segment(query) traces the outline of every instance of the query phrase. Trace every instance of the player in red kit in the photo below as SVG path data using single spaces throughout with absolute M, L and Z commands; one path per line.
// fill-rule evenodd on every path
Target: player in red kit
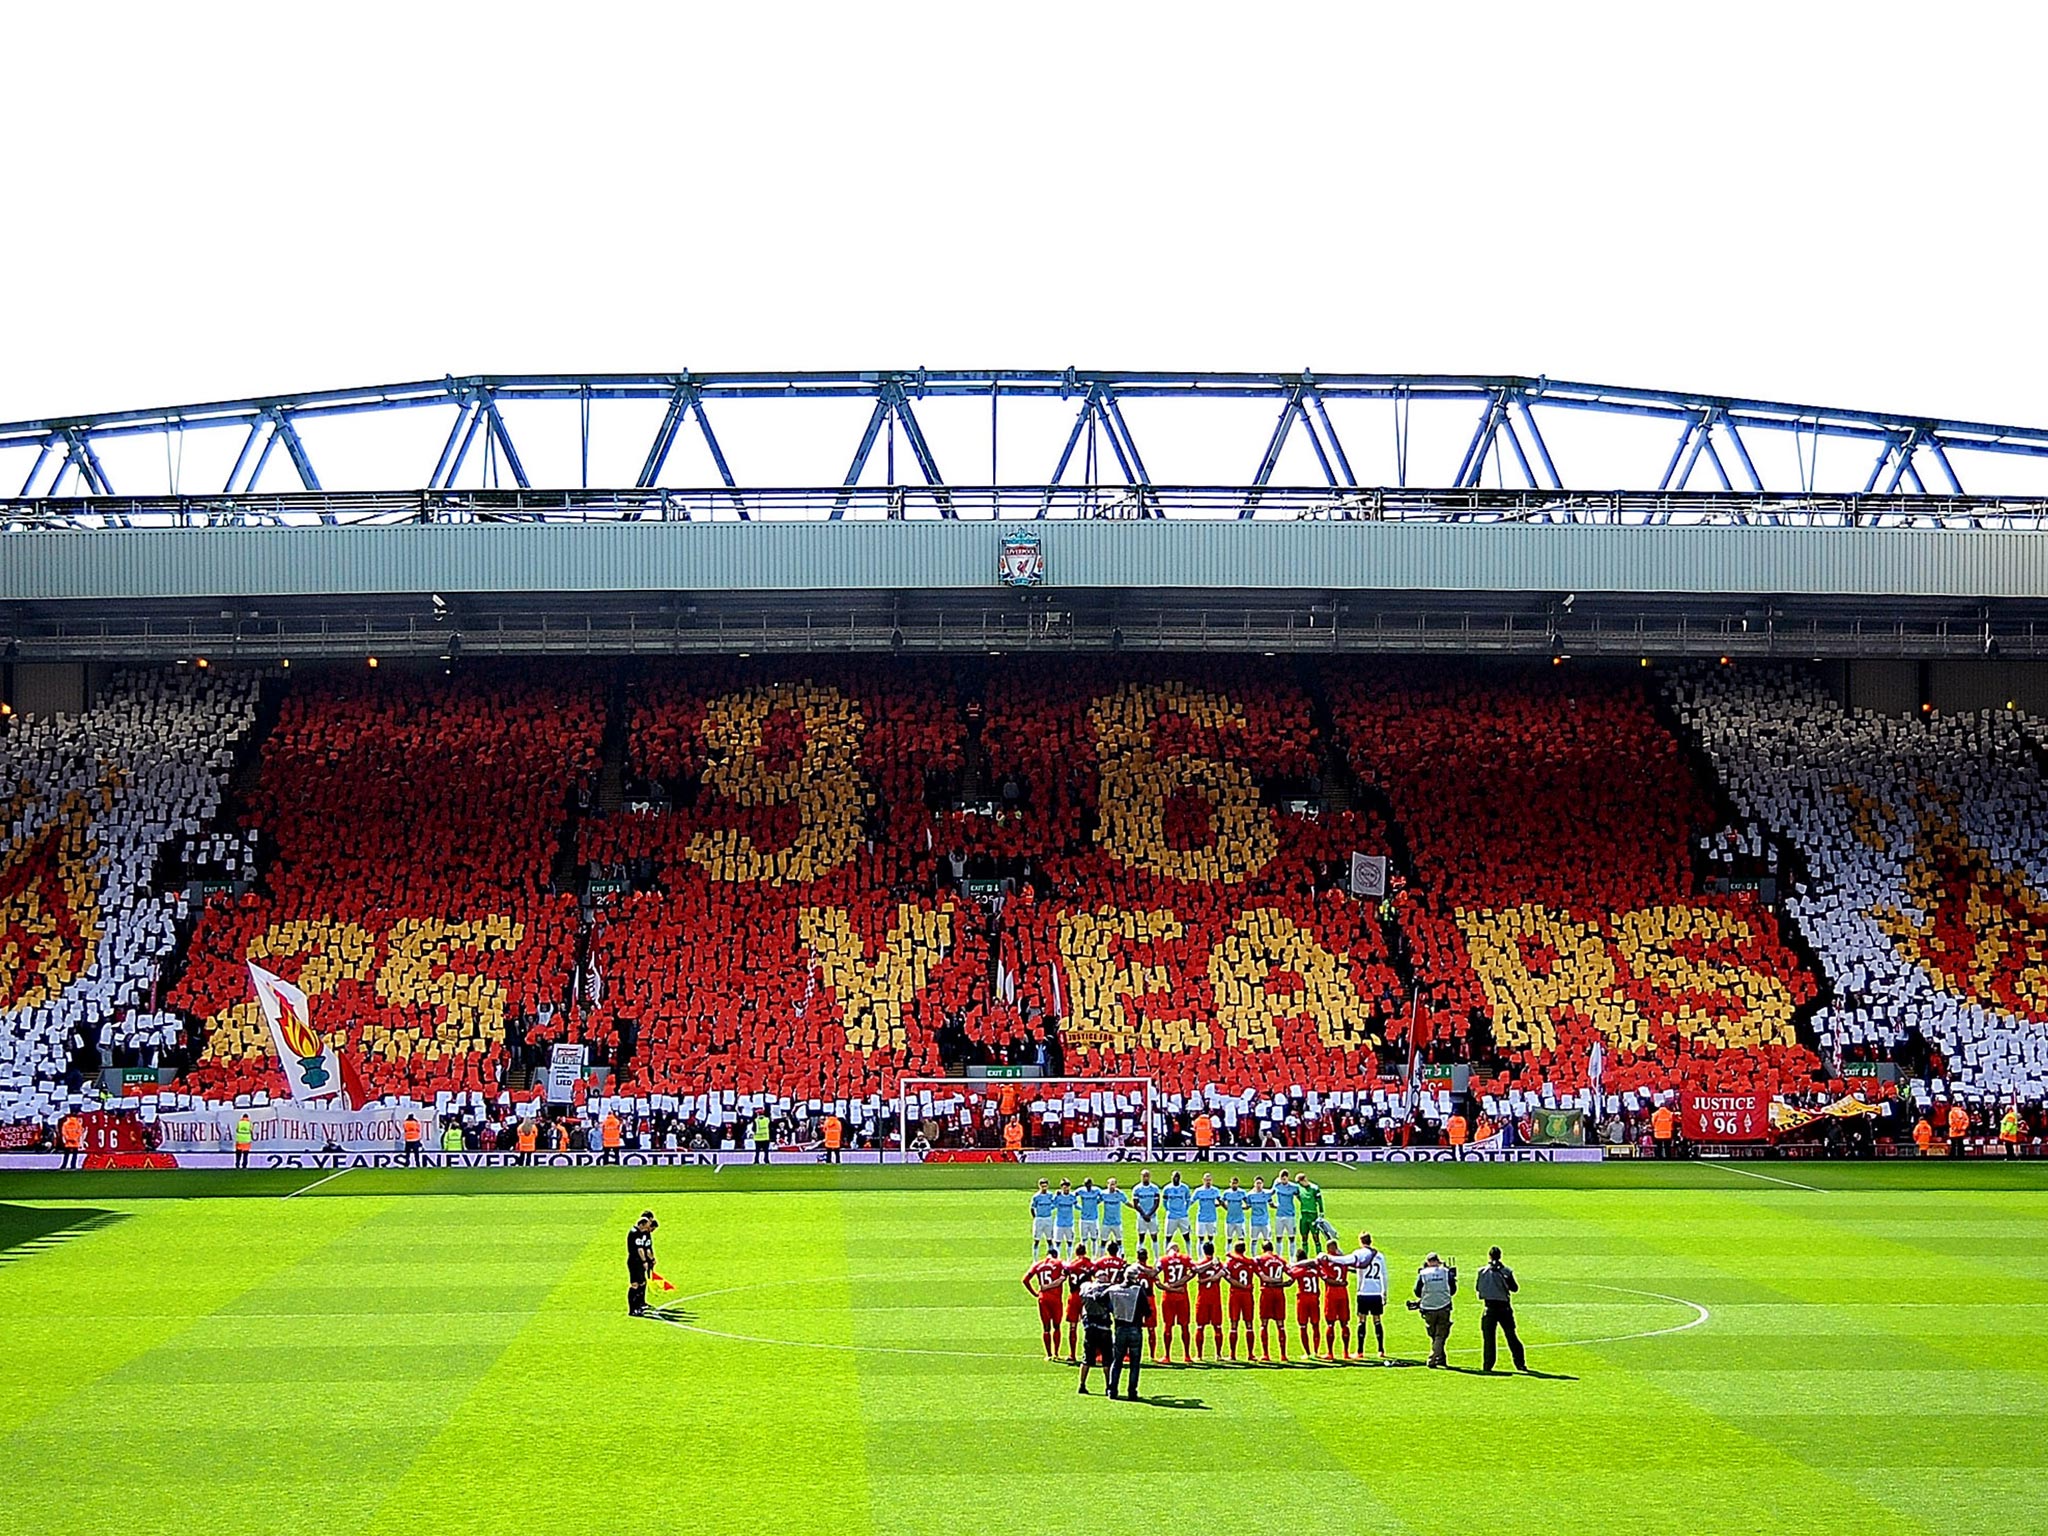
M 1159 1272 L 1150 1262 L 1149 1250 L 1141 1246 L 1137 1251 L 1135 1262 L 1123 1265 L 1126 1275 L 1127 1282 L 1141 1282 L 1149 1286 L 1156 1286 Z M 1161 1308 L 1155 1303 L 1146 1306 L 1143 1313 L 1147 1356 L 1156 1359 L 1158 1355 L 1158 1327 Z
M 1214 1332 L 1214 1351 L 1219 1361 L 1223 1353 L 1223 1313 L 1222 1288 L 1224 1265 L 1216 1259 L 1213 1242 L 1205 1241 L 1202 1246 L 1202 1258 L 1195 1270 L 1197 1289 L 1194 1317 L 1195 1354 L 1197 1359 L 1203 1358 L 1205 1328 Z
M 1285 1291 L 1292 1282 L 1292 1273 L 1289 1264 L 1275 1252 L 1270 1238 L 1263 1245 L 1255 1266 L 1260 1285 L 1259 1298 L 1260 1340 L 1262 1360 L 1271 1362 L 1270 1329 L 1277 1325 L 1281 1363 L 1287 1362 Z
M 1352 1322 L 1351 1296 L 1348 1287 L 1350 1267 L 1335 1241 L 1330 1241 L 1324 1256 L 1318 1261 L 1323 1282 L 1323 1316 L 1325 1357 L 1334 1359 L 1341 1329 L 1342 1357 L 1347 1360 L 1352 1358 L 1351 1326 Z
M 1296 1291 L 1296 1320 L 1305 1357 L 1312 1358 L 1317 1351 L 1321 1337 L 1323 1272 L 1320 1257 L 1307 1253 L 1302 1259 L 1290 1266 L 1290 1272 Z
M 1096 1271 L 1107 1266 L 1108 1259 L 1090 1260 L 1086 1244 L 1078 1244 L 1066 1267 L 1067 1295 L 1065 1313 L 1069 1364 L 1079 1358 L 1079 1331 L 1082 1315 L 1081 1286 L 1091 1278 Z
M 1037 1298 L 1040 1323 L 1046 1358 L 1055 1360 L 1062 1315 L 1067 1266 L 1056 1254 L 1049 1254 L 1033 1264 L 1021 1278 L 1024 1288 Z M 1079 1287 L 1078 1281 L 1074 1288 L 1077 1300 Z
M 1190 1298 L 1187 1287 L 1196 1274 L 1195 1263 L 1175 1246 L 1169 1248 L 1161 1259 L 1156 1272 L 1159 1295 L 1159 1321 L 1165 1336 L 1163 1363 L 1170 1363 L 1174 1329 L 1179 1327 L 1183 1351 L 1183 1362 L 1188 1363 L 1192 1357 L 1189 1329 Z
M 1255 1288 L 1257 1276 L 1256 1264 L 1247 1253 L 1245 1243 L 1239 1242 L 1233 1245 L 1230 1257 L 1223 1262 L 1223 1274 L 1229 1285 L 1230 1352 L 1232 1361 L 1238 1358 L 1239 1329 L 1242 1324 L 1248 1358 L 1255 1341 Z

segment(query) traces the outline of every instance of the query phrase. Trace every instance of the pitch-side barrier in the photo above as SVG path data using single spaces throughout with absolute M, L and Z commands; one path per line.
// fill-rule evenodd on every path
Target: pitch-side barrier
M 928 1153 L 846 1151 L 838 1161 L 847 1166 L 903 1165 L 912 1163 L 1011 1162 L 1026 1164 L 1278 1163 L 1395 1164 L 1432 1163 L 1572 1163 L 1601 1161 L 1598 1147 L 1521 1147 L 1502 1149 L 1431 1147 L 1317 1148 L 1297 1149 L 1214 1149 L 1203 1159 L 1192 1149 L 1162 1150 L 1151 1155 L 1108 1149 L 1057 1149 L 978 1153 L 969 1158 L 941 1149 Z M 758 1162 L 750 1151 L 624 1150 L 614 1154 L 583 1152 L 422 1152 L 416 1155 L 390 1150 L 328 1152 L 255 1150 L 247 1166 L 258 1170 L 343 1171 L 358 1169 L 447 1168 L 582 1168 L 608 1166 L 632 1168 L 746 1167 Z M 213 1152 L 88 1153 L 80 1161 L 85 1169 L 234 1169 L 234 1154 Z M 49 1171 L 61 1167 L 61 1153 L 0 1153 L 0 1171 Z M 822 1165 L 825 1155 L 817 1149 L 777 1149 L 769 1156 L 771 1166 Z

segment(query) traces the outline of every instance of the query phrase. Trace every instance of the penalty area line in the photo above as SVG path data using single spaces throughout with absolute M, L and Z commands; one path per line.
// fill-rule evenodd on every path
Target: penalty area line
M 1704 1166 L 1808 1192 L 1821 1193 L 1829 1192 L 1820 1187 L 1756 1171 L 1723 1161 L 1702 1159 L 1696 1160 L 1699 1166 Z

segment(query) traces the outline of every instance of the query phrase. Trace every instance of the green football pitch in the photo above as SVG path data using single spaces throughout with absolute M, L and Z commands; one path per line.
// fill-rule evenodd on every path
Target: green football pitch
M 1034 1307 L 1017 1283 L 1028 1261 L 1025 1169 L 506 1172 L 0 1175 L 0 1528 L 12 1533 L 299 1531 L 345 1533 L 703 1532 L 787 1536 L 845 1532 L 1380 1531 L 1999 1533 L 2048 1529 L 2048 1171 L 2034 1166 L 1757 1165 L 1435 1168 L 1327 1170 L 1332 1215 L 1348 1238 L 1369 1225 L 1401 1282 L 1429 1247 L 1456 1254 L 1468 1279 L 1494 1241 L 1523 1281 L 1519 1313 L 1537 1377 L 1429 1372 L 1415 1315 L 1388 1317 L 1394 1365 L 1146 1368 L 1138 1404 L 1076 1394 L 1074 1370 L 1043 1362 Z M 664 1319 L 624 1315 L 623 1236 L 647 1205 L 659 1213 Z M 1462 1301 L 1452 1364 L 1477 1368 L 1477 1304 Z

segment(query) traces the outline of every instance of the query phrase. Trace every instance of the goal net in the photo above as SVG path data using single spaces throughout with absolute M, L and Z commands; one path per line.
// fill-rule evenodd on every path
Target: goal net
M 1155 1097 L 1152 1079 L 1137 1077 L 1005 1078 L 922 1078 L 901 1079 L 898 1097 L 900 1147 L 909 1149 L 922 1137 L 926 1146 L 942 1154 L 947 1150 L 998 1155 L 1010 1149 L 1067 1154 L 1080 1158 L 1110 1156 L 1117 1152 L 1149 1157 L 1152 1153 Z

